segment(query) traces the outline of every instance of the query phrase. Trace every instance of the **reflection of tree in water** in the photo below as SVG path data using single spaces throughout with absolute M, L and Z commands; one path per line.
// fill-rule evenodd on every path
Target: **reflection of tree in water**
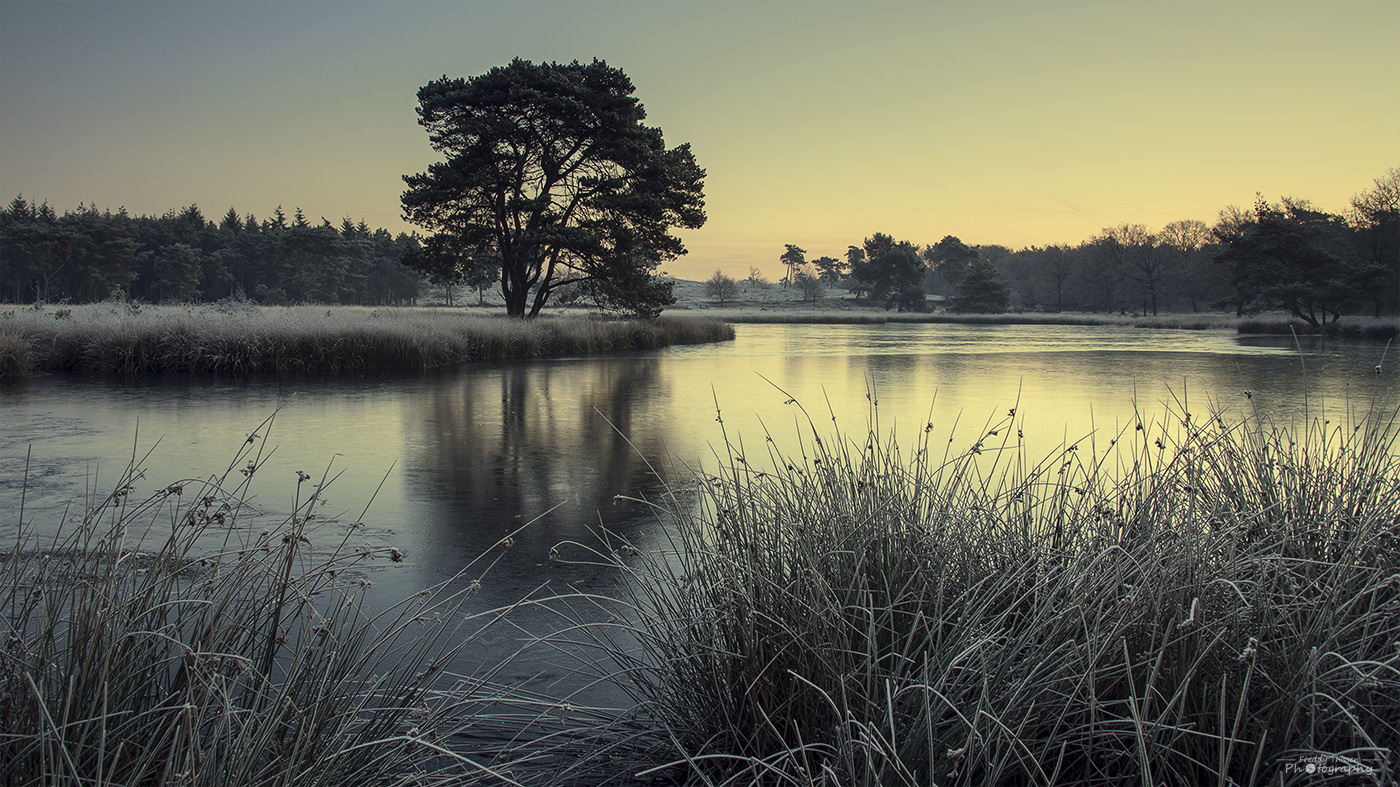
M 600 523 L 625 527 L 628 519 L 650 519 L 633 504 L 612 502 L 615 496 L 649 491 L 657 487 L 645 460 L 656 461 L 664 452 L 661 424 L 655 414 L 658 390 L 658 362 L 650 357 L 577 361 L 512 363 L 489 368 L 473 367 L 437 386 L 424 401 L 426 410 L 420 421 L 424 439 L 408 473 L 438 508 L 421 527 L 432 554 L 422 556 L 448 573 L 493 545 L 524 523 L 549 511 L 541 520 L 514 537 L 515 544 L 500 568 L 546 566 L 549 549 L 561 539 L 589 539 L 589 529 Z
M 481 583 L 477 609 L 507 606 L 527 597 L 579 590 L 605 593 L 620 578 L 611 570 L 551 561 L 550 548 L 564 539 L 592 543 L 599 524 L 632 537 L 658 519 L 638 503 L 614 502 L 615 495 L 652 496 L 659 484 L 647 466 L 664 454 L 664 393 L 656 358 L 596 359 L 525 362 L 465 368 L 424 393 L 421 414 L 410 415 L 422 434 L 405 475 L 430 507 L 414 526 L 418 547 L 408 556 L 423 569 L 426 584 L 446 579 L 478 556 L 501 557 Z M 499 659 L 514 653 L 529 636 L 558 629 L 563 619 L 549 612 L 550 605 L 516 608 L 505 625 L 497 625 L 472 641 L 460 654 L 452 669 L 465 672 L 486 670 Z M 513 659 L 496 678 L 561 696 L 588 683 L 570 672 L 571 660 L 550 648 L 535 648 Z M 537 516 L 541 519 L 514 536 L 514 545 L 503 553 L 497 542 Z M 595 687 L 590 701 L 619 702 L 623 700 Z M 459 581 L 464 583 L 481 576 L 475 566 Z

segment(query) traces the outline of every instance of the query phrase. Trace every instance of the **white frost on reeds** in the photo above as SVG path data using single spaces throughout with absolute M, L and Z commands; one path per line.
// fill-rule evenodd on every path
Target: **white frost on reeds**
M 465 749 L 458 735 L 522 712 L 484 678 L 449 675 L 446 668 L 455 653 L 504 612 L 470 609 L 467 591 L 450 592 L 451 580 L 387 606 L 367 601 L 369 570 L 406 559 L 394 546 L 351 546 L 361 525 L 323 519 L 322 494 L 332 479 L 299 472 L 294 510 L 277 525 L 265 529 L 248 502 L 251 484 L 271 452 L 264 422 L 220 476 L 175 482 L 151 492 L 135 461 L 110 494 L 85 499 L 52 539 L 37 539 L 27 527 L 0 557 L 0 781 L 7 785 L 278 785 L 419 784 L 428 779 L 515 784 L 502 770 L 511 764 L 490 753 Z
M 664 317 L 653 321 L 629 321 L 582 317 L 515 320 L 437 309 L 293 306 L 259 307 L 230 301 L 200 306 L 139 306 L 119 302 L 69 307 L 23 308 L 0 310 L 0 375 L 13 375 L 32 369 L 133 373 L 242 373 L 438 367 L 476 360 L 599 352 L 733 339 L 732 327 L 709 319 Z
M 1352 769 L 1349 783 L 1394 784 L 1400 740 L 1400 473 L 1394 408 L 1374 401 L 1369 412 L 1292 429 L 1176 408 L 1163 423 L 1076 442 L 1039 465 L 1027 462 L 1014 410 L 969 438 L 934 439 L 931 424 L 908 451 L 891 435 L 826 433 L 813 426 L 794 455 L 779 455 L 768 441 L 725 439 L 717 469 L 697 472 L 690 488 L 673 487 L 655 505 L 674 540 L 664 546 L 618 542 L 602 552 L 571 542 L 557 547 L 563 559 L 609 564 L 630 577 L 623 597 L 579 601 L 609 610 L 611 625 L 582 625 L 570 635 L 596 648 L 583 667 L 632 691 L 640 710 L 609 733 L 627 741 L 634 769 L 706 784 L 898 785 L 1069 784 L 1250 784 L 1302 778 L 1307 756 Z

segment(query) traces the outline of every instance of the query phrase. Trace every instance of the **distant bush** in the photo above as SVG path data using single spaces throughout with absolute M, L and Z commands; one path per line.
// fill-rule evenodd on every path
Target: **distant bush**
M 821 279 L 806 270 L 799 269 L 793 276 L 794 282 L 801 291 L 803 302 L 815 302 L 821 299 L 825 291 L 825 286 Z
M 716 270 L 714 274 L 705 282 L 706 294 L 709 298 L 715 301 L 722 307 L 728 302 L 738 298 L 738 284 L 733 278 L 726 275 L 721 270 Z

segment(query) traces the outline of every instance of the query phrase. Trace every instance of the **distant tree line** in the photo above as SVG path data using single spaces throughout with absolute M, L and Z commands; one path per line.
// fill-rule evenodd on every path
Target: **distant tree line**
M 414 303 L 425 280 L 401 264 L 401 258 L 419 241 L 403 232 L 397 235 L 345 218 L 337 228 L 324 218 L 313 224 L 298 208 L 290 218 L 279 207 L 270 218 L 260 220 L 250 213 L 242 216 L 232 208 L 218 221 L 207 220 L 195 204 L 160 216 L 130 216 L 124 209 L 114 212 L 84 205 L 60 215 L 46 202 L 35 204 L 18 195 L 0 213 L 0 299 L 11 302 L 86 302 L 122 297 L 157 303 L 203 301 L 245 297 L 268 305 L 295 302 L 378 305 Z
M 805 249 L 788 243 L 780 260 L 786 267 L 783 285 L 801 288 L 804 301 L 818 301 L 827 286 L 843 287 L 858 296 L 871 299 L 890 309 L 905 311 L 924 311 L 930 308 L 929 295 L 956 289 L 956 294 L 947 300 L 948 308 L 956 311 L 979 312 L 1005 312 L 1010 306 L 1009 288 L 1004 277 L 989 261 L 980 257 L 979 249 L 968 247 L 955 237 L 947 236 L 937 244 L 924 247 L 877 232 L 858 245 L 849 246 L 843 260 L 825 255 L 808 262 Z M 711 297 L 715 297 L 723 274 L 717 271 L 708 284 Z
M 1400 314 L 1400 169 L 1392 169 L 1374 182 L 1374 188 L 1356 196 L 1341 216 L 1314 209 L 1306 200 L 1286 198 L 1275 204 L 1258 195 L 1253 208 L 1226 207 L 1213 225 L 1199 220 L 1174 221 L 1155 231 L 1142 224 L 1126 223 L 1106 228 L 1076 245 L 1033 246 L 1016 251 L 1000 245 L 969 246 L 950 234 L 934 244 L 920 246 L 879 232 L 848 248 L 844 261 L 825 256 L 808 262 L 802 248 L 788 243 L 779 260 L 786 266 L 785 284 L 813 281 L 845 288 L 895 310 L 924 310 L 940 302 L 951 311 L 996 313 L 1009 310 L 1155 313 L 1226 309 L 1241 315 L 1279 309 L 1315 326 L 1338 320 L 1342 314 Z

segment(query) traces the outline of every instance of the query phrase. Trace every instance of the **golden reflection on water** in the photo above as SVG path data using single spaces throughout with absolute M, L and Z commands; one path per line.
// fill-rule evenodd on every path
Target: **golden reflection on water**
M 822 429 L 834 415 L 843 432 L 860 438 L 878 419 L 879 431 L 910 435 L 933 423 L 935 432 L 974 443 L 982 427 L 1015 409 L 1033 460 L 1092 433 L 1110 436 L 1142 419 L 1162 421 L 1168 408 L 1203 414 L 1222 410 L 1227 420 L 1253 413 L 1257 407 L 1277 422 L 1288 424 L 1322 408 L 1339 414 L 1347 405 L 1364 408 L 1372 396 L 1394 390 L 1398 363 L 1373 372 L 1384 346 L 1359 343 L 1337 347 L 1315 342 L 1301 352 L 1274 342 L 1246 343 L 1227 332 L 1143 331 L 1052 326 L 743 326 L 734 345 L 708 354 L 676 349 L 666 368 L 672 392 L 667 417 L 701 426 L 685 415 L 719 404 L 731 429 L 747 438 L 766 426 L 780 446 L 791 451 L 795 406 L 783 404 L 795 398 Z

